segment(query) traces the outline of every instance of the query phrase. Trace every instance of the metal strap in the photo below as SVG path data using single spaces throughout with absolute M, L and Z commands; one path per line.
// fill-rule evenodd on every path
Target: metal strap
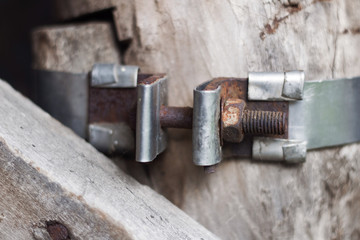
M 70 73 L 53 71 L 37 70 L 35 71 L 36 77 L 36 100 L 40 107 L 41 107 L 65 125 L 71 128 L 76 133 L 83 138 L 87 138 L 88 126 L 88 113 L 87 108 L 89 95 L 88 90 L 89 82 L 87 73 Z
M 294 102 L 290 103 L 289 116 L 289 139 L 303 140 L 307 142 L 307 149 L 312 149 L 340 145 L 360 141 L 360 77 L 355 78 L 330 80 L 326 81 L 311 81 L 305 82 L 304 89 L 304 96 L 302 101 Z

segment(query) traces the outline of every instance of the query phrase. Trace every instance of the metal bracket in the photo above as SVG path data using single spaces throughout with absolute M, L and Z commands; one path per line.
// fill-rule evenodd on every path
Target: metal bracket
M 160 107 L 167 104 L 166 78 L 165 76 L 150 78 L 150 80 L 139 83 L 138 88 L 136 130 L 136 161 L 145 163 L 153 161 L 157 155 L 165 150 L 167 141 L 166 140 L 166 135 L 160 125 Z
M 221 86 L 218 86 L 216 89 L 210 90 L 205 89 L 209 82 L 207 82 L 195 88 L 194 93 L 193 125 L 193 160 L 195 165 L 204 166 L 211 166 L 220 162 L 222 158 L 221 148 L 220 143 L 221 143 L 219 126 L 220 116 L 220 96 Z
M 135 148 L 134 132 L 136 132 L 136 152 L 137 160 L 141 162 L 150 162 L 166 148 L 166 136 L 160 125 L 160 108 L 167 103 L 166 86 L 166 76 L 162 74 L 153 75 L 149 74 L 138 74 L 138 67 L 112 64 L 95 64 L 90 74 L 84 73 L 79 74 L 62 72 L 36 70 L 37 85 L 37 102 L 41 107 L 63 123 L 71 128 L 80 136 L 86 139 L 99 150 L 108 154 L 133 152 Z
M 267 72 L 256 73 L 250 72 L 248 78 L 249 83 L 248 92 L 248 97 L 250 100 L 267 101 L 297 101 L 302 100 L 304 88 L 305 76 L 303 71 L 291 71 L 289 72 L 283 72 L 279 73 Z M 253 142 L 252 155 L 254 160 L 279 161 L 285 161 L 291 163 L 295 163 L 304 162 L 306 159 L 306 141 L 302 141 L 297 139 L 292 139 L 262 138 L 254 138 Z

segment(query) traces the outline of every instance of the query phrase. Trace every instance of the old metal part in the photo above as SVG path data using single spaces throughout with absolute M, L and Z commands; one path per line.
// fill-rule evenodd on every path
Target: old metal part
M 222 133 L 222 137 L 225 141 L 232 142 L 238 142 L 238 143 L 242 141 L 244 137 L 243 124 L 243 112 L 246 106 L 246 104 L 244 100 L 231 98 L 226 100 L 222 110 L 221 117 Z
M 253 139 L 252 156 L 253 160 L 268 161 L 283 161 L 289 163 L 297 163 L 304 162 L 306 158 L 306 142 L 299 140 L 278 139 L 274 138 L 269 138 L 257 137 Z
M 204 172 L 207 174 L 215 173 L 216 171 L 216 169 L 217 165 L 213 165 L 209 166 L 204 166 Z
M 194 109 L 166 106 L 166 77 L 160 74 L 156 75 L 139 74 L 136 78 L 138 87 L 115 88 L 110 86 L 114 80 L 107 80 L 103 74 L 105 86 L 90 87 L 88 74 L 79 74 L 49 71 L 37 71 L 37 100 L 42 107 L 81 136 L 87 139 L 99 149 L 107 153 L 131 151 L 134 147 L 133 133 L 136 128 L 136 159 L 140 162 L 150 162 L 166 148 L 166 137 L 162 128 L 193 128 L 193 148 L 194 164 L 206 167 L 205 172 L 213 172 L 213 166 L 221 161 L 222 153 L 227 157 L 239 156 L 248 158 L 252 153 L 253 159 L 291 162 L 295 163 L 304 161 L 307 149 L 311 149 L 344 144 L 360 140 L 360 132 L 357 128 L 360 124 L 359 98 L 360 78 L 303 82 L 304 74 L 300 71 L 281 73 L 249 73 L 249 79 L 218 78 L 201 85 L 194 90 Z M 94 76 L 100 76 L 111 68 L 114 74 L 114 65 L 106 65 L 108 70 L 96 73 L 96 66 Z M 287 101 L 302 98 L 302 101 Z M 223 145 L 222 139 L 229 143 Z
M 304 83 L 305 76 L 303 71 L 291 71 L 289 72 L 283 72 L 279 73 L 271 72 L 250 72 L 248 75 L 248 79 L 249 83 L 248 88 L 248 100 L 269 101 L 289 101 L 300 100 L 302 99 Z
M 250 134 L 273 135 L 283 135 L 285 132 L 285 123 L 286 115 L 284 112 L 264 111 L 260 111 L 252 110 L 254 111 L 244 110 L 242 117 L 242 127 L 245 134 Z
M 360 113 L 359 109 L 360 103 L 360 77 L 355 78 L 341 79 L 322 81 L 311 81 L 305 82 L 303 101 L 294 102 L 290 104 L 289 134 L 289 138 L 301 140 L 307 142 L 307 149 L 312 149 L 340 145 L 360 141 Z
M 209 82 L 207 82 L 194 89 L 194 99 L 193 122 L 193 161 L 195 165 L 202 166 L 211 166 L 220 162 L 222 157 L 221 154 L 221 147 L 219 123 L 220 117 L 220 96 L 221 86 L 219 86 L 213 90 L 209 90 L 205 89 Z
M 226 103 L 227 99 L 242 99 L 246 104 L 246 109 L 243 111 L 243 132 L 245 128 L 246 133 L 254 135 L 263 135 L 264 133 L 268 136 L 279 138 L 287 138 L 287 125 L 288 107 L 289 103 L 285 101 L 280 102 L 272 101 L 248 101 L 247 96 L 248 83 L 247 79 L 227 78 L 218 78 L 209 82 L 205 88 L 211 90 L 221 85 L 221 98 L 223 103 Z M 223 134 L 224 123 L 221 120 L 221 134 Z M 266 126 L 261 126 L 261 123 L 266 124 Z M 222 106 L 222 112 L 224 112 L 224 106 Z M 279 114 L 272 114 L 272 112 L 276 112 Z M 263 118 L 261 118 L 261 111 L 262 113 Z M 247 115 L 244 115 L 245 110 Z M 257 116 L 260 112 L 260 117 Z
M 243 110 L 246 108 L 246 104 L 244 100 L 231 98 L 231 99 L 226 100 L 222 111 L 221 123 L 222 129 L 222 137 L 225 141 L 232 142 L 237 142 L 239 143 L 243 140 L 244 134 L 279 135 L 283 135 L 285 132 L 285 119 L 286 115 L 282 112 L 278 112 L 249 110 Z
M 160 111 L 160 121 L 161 127 L 166 128 L 180 128 L 191 129 L 192 127 L 192 123 L 193 109 L 189 107 L 177 107 L 161 106 Z
M 156 156 L 166 149 L 166 136 L 160 125 L 160 107 L 167 104 L 166 76 L 154 76 L 143 81 L 139 82 L 137 90 L 137 107 L 136 130 L 136 161 L 145 163 L 154 160 Z
M 134 133 L 132 129 L 124 122 L 118 123 L 94 123 L 89 125 L 89 142 L 100 151 L 107 154 L 119 153 L 124 154 L 132 152 L 135 148 L 135 144 Z
M 114 123 L 124 122 L 125 123 L 135 130 L 136 126 L 136 118 L 137 92 L 136 88 L 90 88 L 89 93 L 89 104 L 88 108 L 89 116 L 89 123 L 105 122 Z
M 137 66 L 122 65 L 114 64 L 100 63 L 94 64 L 91 73 L 91 79 L 90 83 L 92 87 L 115 88 L 135 88 L 137 85 L 137 80 L 139 67 Z
M 40 107 L 41 107 L 65 125 L 69 127 L 76 133 L 83 138 L 87 138 L 87 133 L 88 113 L 87 109 L 89 96 L 88 89 L 88 74 L 84 73 L 76 74 L 78 73 L 69 73 L 53 71 L 37 70 L 35 71 L 36 87 L 36 101 Z
M 252 111 L 252 118 L 245 119 L 242 124 L 249 126 L 246 131 L 253 135 L 245 136 L 241 144 L 228 142 L 226 144 L 222 144 L 221 139 L 223 138 L 229 140 L 230 137 L 224 136 L 224 121 L 220 121 L 220 144 L 214 146 L 220 149 L 216 155 L 209 151 L 211 156 L 221 159 L 221 147 L 224 151 L 224 158 L 235 157 L 251 157 L 252 141 L 253 136 L 261 135 L 263 134 L 257 132 L 268 132 L 270 137 L 287 139 L 288 135 L 287 129 L 288 111 L 289 102 L 284 101 L 280 102 L 258 101 L 248 101 L 247 96 L 248 83 L 247 79 L 227 78 L 218 78 L 200 85 L 194 92 L 194 116 L 193 143 L 194 161 L 206 160 L 208 155 L 200 156 L 202 155 L 195 156 L 195 153 L 199 153 L 197 142 L 206 142 L 210 146 L 217 142 L 217 139 L 213 140 L 214 136 L 218 136 L 218 130 L 214 127 L 219 125 L 215 124 L 215 120 L 212 121 L 212 133 L 207 133 L 212 137 L 205 140 L 200 138 L 200 135 L 194 131 L 196 122 L 201 120 L 195 120 L 201 118 L 195 110 L 196 104 L 196 90 L 203 89 L 202 92 L 209 91 L 214 91 L 220 89 L 221 109 L 223 114 L 227 100 L 232 99 L 240 99 L 246 102 L 246 110 Z M 265 123 L 268 123 L 270 127 L 266 127 L 266 131 L 265 130 L 265 126 L 261 126 L 261 121 L 256 120 L 258 116 L 256 111 L 268 111 L 263 113 L 263 116 L 272 117 Z M 207 123 L 197 123 L 208 131 L 211 126 Z M 272 115 L 272 112 L 279 112 L 278 114 Z M 266 118 L 263 118 L 263 125 Z M 248 117 L 244 114 L 243 112 L 243 117 Z M 212 162 L 216 162 L 216 160 L 211 160 Z M 245 130 L 244 129 L 243 125 L 240 126 Z
M 285 72 L 284 86 L 283 87 L 282 96 L 289 99 L 297 100 L 301 100 L 303 97 L 303 92 L 305 77 L 305 75 L 303 71 L 291 71 L 289 72 Z

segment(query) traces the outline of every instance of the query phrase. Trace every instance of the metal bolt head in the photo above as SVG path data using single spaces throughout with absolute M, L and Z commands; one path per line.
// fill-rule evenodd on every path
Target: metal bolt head
M 221 117 L 222 135 L 222 136 L 225 141 L 238 143 L 242 141 L 244 137 L 244 135 L 242 127 L 242 114 L 246 106 L 246 104 L 244 100 L 238 99 L 227 99 L 224 105 Z

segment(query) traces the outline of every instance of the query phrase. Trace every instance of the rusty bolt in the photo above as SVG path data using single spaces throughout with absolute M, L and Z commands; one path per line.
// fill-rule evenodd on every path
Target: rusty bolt
M 160 123 L 163 128 L 180 128 L 191 129 L 192 127 L 192 119 L 193 109 L 189 107 L 177 107 L 161 106 L 160 111 Z
M 250 134 L 277 135 L 281 135 L 285 133 L 285 122 L 286 114 L 282 112 L 262 111 L 252 111 L 244 110 L 242 117 L 242 128 L 245 134 Z
M 242 125 L 242 119 L 243 112 L 246 106 L 246 104 L 244 100 L 238 99 L 228 99 L 225 103 L 223 109 L 221 118 L 222 124 L 222 130 L 223 128 L 222 136 L 225 141 L 232 142 L 239 142 L 243 141 L 244 133 Z
M 264 111 L 246 110 L 246 104 L 244 100 L 238 99 L 228 99 L 225 103 L 223 109 L 221 117 L 222 132 L 222 136 L 225 141 L 238 143 L 243 140 L 244 134 L 273 135 L 281 135 L 285 133 L 285 122 L 286 114 L 282 112 Z

